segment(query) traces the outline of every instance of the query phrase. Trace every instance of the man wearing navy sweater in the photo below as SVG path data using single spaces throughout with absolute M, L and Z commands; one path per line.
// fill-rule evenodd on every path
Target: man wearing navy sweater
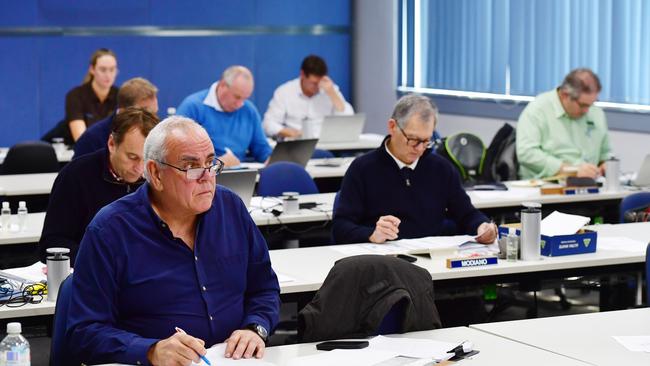
M 143 149 L 145 138 L 149 132 L 158 122 L 157 116 L 144 109 L 129 107 L 114 117 L 106 147 L 73 160 L 64 167 L 58 175 L 53 186 L 39 244 L 39 257 L 45 263 L 47 255 L 46 250 L 52 247 L 65 247 L 70 249 L 71 264 L 74 265 L 77 252 L 87 226 L 98 211 L 104 206 L 136 190 L 143 183 Z
M 477 235 L 476 240 L 485 244 L 494 242 L 497 234 L 496 226 L 474 207 L 464 190 L 458 173 L 448 161 L 438 155 L 430 153 L 431 139 L 436 123 L 437 109 L 427 97 L 409 94 L 398 101 L 388 122 L 389 134 L 378 149 L 356 159 L 348 169 L 342 183 L 338 205 L 333 222 L 333 237 L 337 243 L 348 243 L 367 242 L 380 243 L 401 238 L 413 238 L 448 234 L 445 221 L 451 219 L 456 225 L 458 231 L 466 234 Z

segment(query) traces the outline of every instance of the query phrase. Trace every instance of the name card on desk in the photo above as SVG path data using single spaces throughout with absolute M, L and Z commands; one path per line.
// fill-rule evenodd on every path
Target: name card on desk
M 446 261 L 446 267 L 451 269 L 454 268 L 460 268 L 471 267 L 484 266 L 489 265 L 498 264 L 498 258 L 495 256 L 485 256 L 483 257 L 477 257 L 455 258 L 448 258 Z

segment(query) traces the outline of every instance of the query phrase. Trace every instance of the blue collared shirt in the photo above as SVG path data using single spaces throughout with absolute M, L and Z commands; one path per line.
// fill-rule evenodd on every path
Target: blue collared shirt
M 225 340 L 234 330 L 242 328 L 251 323 L 257 323 L 270 330 L 277 324 L 279 309 L 279 283 L 272 269 L 266 243 L 239 197 L 224 187 L 218 186 L 211 209 L 199 216 L 194 251 L 175 236 L 153 210 L 148 196 L 149 185 L 145 183 L 136 192 L 106 206 L 95 217 L 88 227 L 78 254 L 73 279 L 73 300 L 70 307 L 66 337 L 81 362 L 88 363 L 104 363 L 115 362 L 131 364 L 147 364 L 146 354 L 151 345 L 174 334 L 176 325 L 195 337 L 205 340 L 207 347 Z

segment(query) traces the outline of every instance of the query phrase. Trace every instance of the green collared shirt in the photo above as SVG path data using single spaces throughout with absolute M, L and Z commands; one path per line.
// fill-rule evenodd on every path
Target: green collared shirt
M 516 146 L 520 178 L 525 179 L 546 177 L 555 175 L 560 169 L 562 164 L 577 165 L 587 162 L 596 165 L 609 158 L 610 149 L 607 124 L 604 112 L 599 108 L 595 106 L 590 107 L 588 113 L 577 119 L 572 119 L 566 113 L 561 103 L 556 89 L 538 95 L 525 109 L 519 118 L 516 130 Z

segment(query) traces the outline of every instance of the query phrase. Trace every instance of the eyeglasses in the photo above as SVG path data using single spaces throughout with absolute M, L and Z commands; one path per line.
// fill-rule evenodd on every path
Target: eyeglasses
M 209 176 L 213 177 L 221 173 L 223 169 L 224 165 L 223 160 L 215 159 L 212 164 L 208 167 L 192 167 L 185 169 L 178 167 L 162 161 L 158 161 L 158 163 L 174 168 L 185 173 L 188 180 L 197 180 L 202 178 L 207 170 Z
M 406 139 L 407 141 L 407 145 L 411 147 L 416 148 L 422 143 L 426 150 L 427 149 L 432 148 L 435 142 L 430 139 L 427 139 L 423 140 L 415 138 L 408 137 L 402 128 L 399 124 L 400 123 L 396 123 L 396 124 L 398 128 Z

